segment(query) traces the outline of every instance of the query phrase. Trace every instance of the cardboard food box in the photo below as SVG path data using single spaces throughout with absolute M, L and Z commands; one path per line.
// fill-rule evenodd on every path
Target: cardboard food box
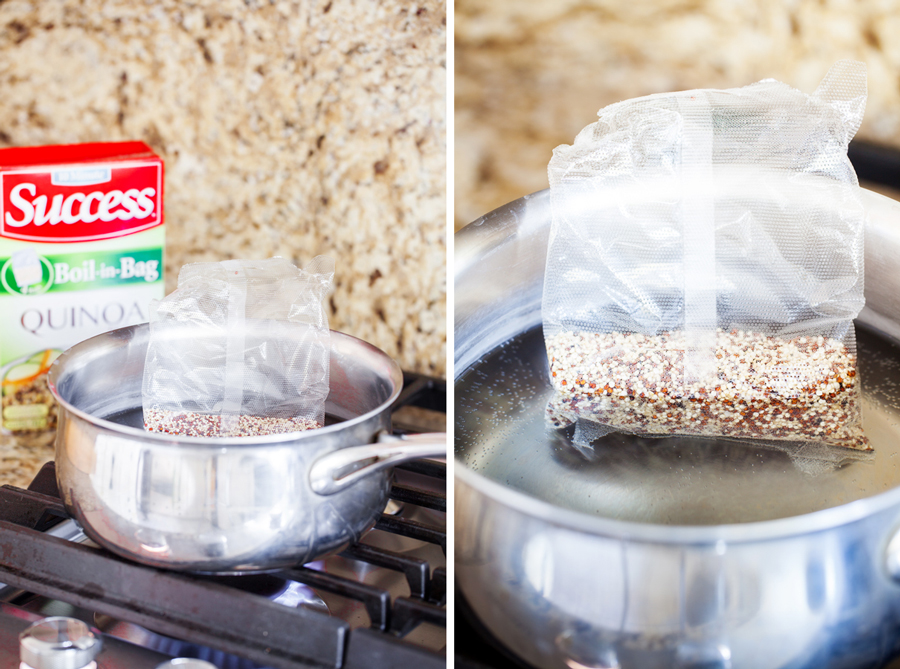
M 66 348 L 107 330 L 148 321 L 149 301 L 164 297 L 164 269 L 163 162 L 141 141 L 0 149 L 0 344 L 0 382 L 2 386 L 1 430 L 8 432 L 48 430 L 56 426 L 56 410 L 47 386 L 46 373 L 55 358 Z

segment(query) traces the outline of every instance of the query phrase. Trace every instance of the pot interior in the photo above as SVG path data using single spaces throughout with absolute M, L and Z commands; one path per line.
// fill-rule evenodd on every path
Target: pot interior
M 380 350 L 363 341 L 342 333 L 331 332 L 330 391 L 326 403 L 326 428 L 306 432 L 247 438 L 176 438 L 145 432 L 143 428 L 142 387 L 144 365 L 149 337 L 147 323 L 105 333 L 74 346 L 57 359 L 49 373 L 51 389 L 59 402 L 66 408 L 81 414 L 93 422 L 104 422 L 117 431 L 140 433 L 141 437 L 173 441 L 207 442 L 217 445 L 234 442 L 244 444 L 292 439 L 338 429 L 342 423 L 386 410 L 402 389 L 402 374 L 396 363 Z
M 540 301 L 550 215 L 546 192 L 509 204 L 472 224 L 457 235 L 456 317 L 455 450 L 458 463 L 477 473 L 552 505 L 605 518 L 665 525 L 718 525 L 779 519 L 829 508 L 890 490 L 900 483 L 900 349 L 888 333 L 900 319 L 896 286 L 900 281 L 900 204 L 867 193 L 866 308 L 857 326 L 858 363 L 862 385 L 863 426 L 874 454 L 826 446 L 686 437 L 651 438 L 620 434 L 600 435 L 588 422 L 557 429 L 544 417 L 552 393 L 541 326 Z
M 871 455 L 825 447 L 790 447 L 741 441 L 678 437 L 650 438 L 616 433 L 597 438 L 586 424 L 554 429 L 545 419 L 546 405 L 554 393 L 548 381 L 548 365 L 540 325 L 517 335 L 490 352 L 456 379 L 456 456 L 461 463 L 485 476 L 557 506 L 609 518 L 641 522 L 678 525 L 725 524 L 775 519 L 820 510 L 886 491 L 900 482 L 900 384 L 890 378 L 900 369 L 900 347 L 868 331 L 857 329 L 860 374 L 863 381 L 863 427 L 875 450 Z

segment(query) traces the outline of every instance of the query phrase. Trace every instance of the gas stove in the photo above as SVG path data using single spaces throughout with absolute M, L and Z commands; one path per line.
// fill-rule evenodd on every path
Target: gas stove
M 444 461 L 420 460 L 397 467 L 388 505 L 377 524 L 359 543 L 332 557 L 272 573 L 235 576 L 196 575 L 155 569 L 119 558 L 89 541 L 67 515 L 58 494 L 53 463 L 47 464 L 27 489 L 0 486 L 0 581 L 6 585 L 0 591 L 0 666 L 11 666 L 18 657 L 17 634 L 31 622 L 45 616 L 63 615 L 82 619 L 101 631 L 105 644 L 98 661 L 103 669 L 154 667 L 173 656 L 203 658 L 221 669 L 291 669 L 420 667 L 426 669 L 446 666 L 446 467 Z M 443 430 L 446 404 L 445 381 L 405 372 L 403 391 L 391 410 L 395 433 Z

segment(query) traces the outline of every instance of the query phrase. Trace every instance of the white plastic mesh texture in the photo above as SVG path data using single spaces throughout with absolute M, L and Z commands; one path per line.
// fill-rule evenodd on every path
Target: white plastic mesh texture
M 324 424 L 324 403 L 329 391 L 330 332 L 323 302 L 331 287 L 334 268 L 332 259 L 318 255 L 301 270 L 282 258 L 187 264 L 180 270 L 177 289 L 160 301 L 153 301 L 150 310 L 150 336 L 143 378 L 143 404 L 145 423 L 148 430 L 193 436 L 250 436 L 306 429 Z
M 553 382 L 559 392 L 555 407 L 630 431 L 817 440 L 868 449 L 860 428 L 853 319 L 863 307 L 863 209 L 846 147 L 861 123 L 866 101 L 865 64 L 843 60 L 835 64 L 812 96 L 770 79 L 740 89 L 688 91 L 629 100 L 600 110 L 599 121 L 581 130 L 573 145 L 555 148 L 549 169 L 553 215 L 543 297 L 543 320 Z M 615 334 L 646 336 L 638 344 Z

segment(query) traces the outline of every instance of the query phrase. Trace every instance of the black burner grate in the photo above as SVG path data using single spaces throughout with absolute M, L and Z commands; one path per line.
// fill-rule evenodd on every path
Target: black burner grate
M 221 578 L 164 571 L 124 560 L 100 548 L 67 541 L 44 532 L 68 517 L 58 496 L 53 463 L 47 463 L 26 491 L 12 486 L 0 486 L 0 583 L 145 627 L 154 632 L 237 655 L 258 664 L 279 669 L 321 668 L 378 669 L 397 667 L 444 668 L 446 656 L 403 639 L 422 623 L 446 628 L 446 570 L 441 566 L 433 569 L 426 560 L 362 543 L 347 549 L 341 557 L 401 573 L 409 586 L 410 596 L 392 598 L 388 590 L 355 580 L 300 565 L 273 575 Z M 248 578 L 293 581 L 363 603 L 372 625 L 354 629 L 338 617 L 304 607 L 290 608 L 244 588 Z M 435 511 L 446 512 L 445 490 L 446 468 L 442 462 L 420 461 L 399 467 L 434 480 L 425 489 L 406 484 L 392 487 L 391 499 Z M 446 401 L 444 382 L 405 373 L 406 387 L 393 409 L 410 405 L 442 411 Z M 446 548 L 446 528 L 386 514 L 377 523 L 375 528 Z

